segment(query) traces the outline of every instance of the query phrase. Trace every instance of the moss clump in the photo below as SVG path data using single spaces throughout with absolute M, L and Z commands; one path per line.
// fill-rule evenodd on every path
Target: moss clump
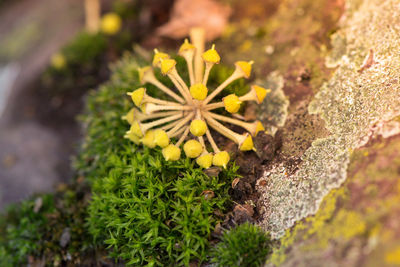
M 228 266 L 232 267 L 249 266 L 260 266 L 264 263 L 267 256 L 271 250 L 271 240 L 269 235 L 260 228 L 247 222 L 223 234 L 221 240 L 212 251 L 212 262 L 221 267 Z
M 90 264 L 94 262 L 93 255 L 93 251 L 94 245 L 85 225 L 85 220 L 87 217 L 87 210 L 88 188 L 80 183 L 69 186 L 62 186 L 57 193 L 40 195 L 16 205 L 10 206 L 5 214 L 0 217 L 0 266 L 22 266 L 27 264 L 29 259 L 30 264 L 34 265 L 45 258 L 47 265 L 56 266 L 63 263 L 78 264 Z
M 223 211 L 229 203 L 228 190 L 232 180 L 236 175 L 236 167 L 231 165 L 217 177 L 207 177 L 201 169 L 194 167 L 194 163 L 187 159 L 171 162 L 165 161 L 159 149 L 142 148 L 123 138 L 128 124 L 120 117 L 128 112 L 132 104 L 126 93 L 140 86 L 137 70 L 140 65 L 145 66 L 145 62 L 131 55 L 126 55 L 123 59 L 113 67 L 113 74 L 110 81 L 88 97 L 87 110 L 82 120 L 87 127 L 87 133 L 81 154 L 76 163 L 77 169 L 85 176 L 93 182 L 93 198 L 89 207 L 89 221 L 90 231 L 98 241 L 103 242 L 109 246 L 112 258 L 124 260 L 128 265 L 141 266 L 165 266 L 188 265 L 192 260 L 205 261 L 209 245 L 209 239 L 215 225 L 221 218 L 214 214 L 217 210 Z M 204 192 L 210 190 L 214 192 L 213 198 L 206 198 Z M 155 90 L 150 85 L 146 90 Z
M 28 255 L 40 249 L 41 232 L 45 228 L 48 221 L 45 215 L 52 212 L 54 209 L 54 203 L 52 198 L 49 194 L 42 196 L 42 206 L 39 211 L 41 212 L 35 211 L 35 201 L 33 200 L 23 202 L 20 206 L 10 206 L 8 209 L 7 215 L 1 218 L 0 237 L 0 266 L 13 266 L 25 263 Z

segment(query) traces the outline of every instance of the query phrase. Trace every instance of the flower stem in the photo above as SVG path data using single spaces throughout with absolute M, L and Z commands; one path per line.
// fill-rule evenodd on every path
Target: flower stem
M 181 79 L 179 75 L 176 70 L 177 69 L 173 69 L 169 74 L 167 74 L 170 79 L 181 94 L 185 99 L 187 103 L 192 103 L 192 100 L 190 95 L 189 90 L 186 85 L 181 83 Z
M 179 123 L 170 130 L 167 132 L 168 136 L 171 136 L 172 135 L 183 126 L 190 120 L 193 118 L 194 114 L 195 113 L 191 113 L 189 114 Z
M 239 120 L 224 116 L 209 112 L 206 113 L 206 114 L 217 120 L 223 121 L 232 124 L 237 125 L 245 129 L 250 132 L 252 131 L 250 129 L 252 125 L 249 123 L 244 122 Z
M 242 76 L 239 72 L 235 70 L 230 77 L 229 77 L 212 92 L 203 102 L 203 105 L 206 105 L 217 95 L 231 83 L 237 79 L 241 78 Z
M 148 103 L 146 106 L 146 114 L 150 114 L 154 112 L 155 111 L 176 110 L 192 110 L 193 108 L 192 106 L 186 105 L 157 105 L 153 103 Z
M 166 117 L 175 115 L 180 114 L 182 114 L 182 111 L 175 111 L 161 112 L 149 114 L 147 115 L 142 113 L 138 111 L 137 112 L 135 115 L 139 121 L 143 121 L 151 119 Z
M 197 27 L 199 28 L 192 28 L 190 32 L 190 38 L 192 43 L 196 48 L 195 56 L 194 61 L 194 73 L 195 83 L 201 83 L 201 81 L 203 74 L 204 65 L 201 56 L 203 54 L 205 47 L 205 31 L 203 28 Z
M 147 130 L 159 125 L 161 125 L 171 121 L 174 121 L 182 117 L 183 113 L 167 117 L 162 119 L 156 120 L 149 123 L 143 124 L 143 129 Z
M 209 130 L 210 129 L 207 129 L 206 134 L 208 140 L 211 145 L 213 150 L 215 153 L 219 153 L 220 151 L 220 150 L 216 144 Z
M 184 141 L 187 136 L 189 132 L 189 128 L 191 127 L 187 126 L 186 127 L 182 135 L 178 141 L 175 145 L 179 147 L 183 141 Z
M 171 90 L 159 81 L 157 79 L 154 74 L 153 70 L 149 70 L 145 75 L 144 78 L 144 82 L 148 82 L 152 84 L 158 88 L 162 91 L 170 96 L 179 102 L 179 103 L 184 104 L 185 102 L 185 100 Z
M 204 109 L 208 111 L 211 110 L 213 110 L 219 108 L 224 107 L 224 102 L 216 102 L 218 103 L 213 103 L 206 105 Z
M 215 130 L 226 137 L 230 139 L 236 143 L 239 144 L 239 134 L 238 134 L 234 132 L 215 120 L 210 115 L 203 113 L 204 118 L 205 118 L 210 126 Z

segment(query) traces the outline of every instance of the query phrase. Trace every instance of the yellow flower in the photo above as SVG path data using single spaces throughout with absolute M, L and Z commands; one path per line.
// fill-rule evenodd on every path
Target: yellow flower
M 180 148 L 172 144 L 171 144 L 164 148 L 163 147 L 162 153 L 164 157 L 167 161 L 175 161 L 180 159 L 181 152 Z
M 100 27 L 102 32 L 108 35 L 114 35 L 120 31 L 122 25 L 122 21 L 119 15 L 115 13 L 108 13 L 104 15 L 101 20 L 101 25 Z
M 141 140 L 143 144 L 143 145 L 147 146 L 151 148 L 154 148 L 156 146 L 155 139 L 155 135 L 153 130 L 148 130 L 145 134 L 143 138 Z
M 64 68 L 66 65 L 66 60 L 63 54 L 59 53 L 55 53 L 51 58 L 51 66 L 55 67 L 54 68 L 59 70 Z
M 237 61 L 235 64 L 236 67 L 241 71 L 242 71 L 245 78 L 249 78 L 251 73 L 252 67 L 253 62 L 252 61 L 248 62 L 244 61 Z
M 140 88 L 132 92 L 127 93 L 131 98 L 134 103 L 137 107 L 140 107 L 141 104 L 145 94 L 146 90 L 145 88 Z
M 169 145 L 170 140 L 167 134 L 164 130 L 158 129 L 156 129 L 154 133 L 154 143 L 159 146 L 163 148 Z
M 202 54 L 202 57 L 205 62 L 213 63 L 214 64 L 218 64 L 220 61 L 220 57 L 216 50 L 214 44 L 211 49 L 208 50 Z
M 213 157 L 213 165 L 222 167 L 226 168 L 228 161 L 229 163 L 230 158 L 229 154 L 225 151 L 223 151 L 216 153 Z
M 228 153 L 219 149 L 210 130 L 214 130 L 235 142 L 241 151 L 255 150 L 252 137 L 265 129 L 260 121 L 246 122 L 239 116 L 230 117 L 218 114 L 215 110 L 223 107 L 230 113 L 237 113 L 240 109 L 242 102 L 249 101 L 255 101 L 260 105 L 270 90 L 254 85 L 248 93 L 240 97 L 233 94 L 224 97 L 222 101 L 210 102 L 229 85 L 237 79 L 250 77 L 253 62 L 239 61 L 235 62 L 235 70 L 226 80 L 209 91 L 207 84 L 210 72 L 214 65 L 219 63 L 221 59 L 214 45 L 208 51 L 202 52 L 203 34 L 199 31 L 193 31 L 191 36 L 193 44 L 186 40 L 181 46 L 178 54 L 184 58 L 187 64 L 188 75 L 189 81 L 184 80 L 179 74 L 176 67 L 177 62 L 168 55 L 155 49 L 152 66 L 146 66 L 138 69 L 139 79 L 143 87 L 128 93 L 134 103 L 141 111 L 135 108 L 130 110 L 123 118 L 132 125 L 125 136 L 137 144 L 140 139 L 144 146 L 153 147 L 158 146 L 162 148 L 162 154 L 166 160 L 179 160 L 181 155 L 181 144 L 187 157 L 196 159 L 196 163 L 203 168 L 209 168 L 212 164 L 226 168 L 230 158 Z M 167 99 L 160 99 L 149 96 L 146 91 L 146 84 L 150 84 L 167 95 Z M 162 74 L 168 77 L 172 83 L 174 88 L 169 88 L 158 80 L 153 68 L 159 68 Z M 245 130 L 245 134 L 239 134 L 228 128 L 225 124 L 229 124 L 239 126 Z M 206 141 L 210 145 L 213 153 L 209 153 L 206 149 Z M 188 135 L 192 135 L 196 139 L 190 139 Z
M 237 113 L 239 110 L 242 103 L 242 102 L 239 98 L 239 97 L 234 94 L 231 94 L 223 98 L 223 100 L 225 107 L 226 111 L 230 112 L 231 113 Z
M 207 87 L 204 85 L 200 83 L 198 83 L 191 86 L 190 87 L 190 93 L 193 98 L 197 100 L 203 100 L 207 97 L 208 91 Z
M 130 140 L 137 145 L 140 144 L 140 137 L 139 137 L 133 133 L 128 131 L 124 136 L 124 138 L 126 138 Z
M 193 140 L 190 140 L 185 143 L 183 148 L 185 152 L 186 156 L 187 156 L 190 158 L 195 158 L 199 156 L 202 153 L 203 149 L 202 145 L 197 141 L 192 139 Z
M 206 124 L 203 120 L 196 119 L 192 121 L 190 125 L 190 132 L 195 136 L 202 136 L 206 133 L 207 129 L 207 125 Z
M 210 167 L 212 165 L 213 159 L 213 155 L 209 153 L 204 153 L 206 154 L 203 154 L 196 159 L 196 163 L 201 167 L 206 169 Z
M 173 59 L 165 59 L 161 61 L 161 70 L 162 74 L 166 75 L 167 74 L 175 67 L 176 63 L 177 62 Z
M 254 147 L 252 138 L 249 134 L 245 134 L 244 137 L 244 139 L 239 146 L 239 148 L 241 151 L 245 151 L 254 150 Z

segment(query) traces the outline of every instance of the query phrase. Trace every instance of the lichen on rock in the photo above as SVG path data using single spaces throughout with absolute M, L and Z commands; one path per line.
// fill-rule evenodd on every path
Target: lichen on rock
M 282 90 L 284 85 L 284 80 L 283 76 L 279 74 L 279 72 L 275 71 L 270 74 L 265 81 L 260 83 L 263 87 L 271 89 L 271 92 L 267 96 L 262 105 L 260 105 L 260 118 L 265 126 L 268 133 L 274 135 L 278 128 L 284 125 L 287 117 L 288 111 L 289 101 Z
M 297 221 L 316 213 L 322 200 L 332 189 L 340 186 L 345 179 L 351 151 L 365 144 L 370 138 L 384 129 L 384 125 L 400 115 L 400 70 L 400 55 L 397 50 L 400 45 L 400 28 L 399 3 L 395 0 L 364 0 L 354 13 L 348 10 L 341 22 L 341 30 L 334 36 L 332 57 L 327 60 L 330 64 L 339 66 L 330 80 L 322 86 L 319 92 L 309 106 L 309 113 L 314 114 L 319 114 L 325 122 L 325 127 L 332 133 L 328 137 L 315 140 L 302 157 L 302 163 L 294 174 L 288 175 L 284 167 L 277 165 L 264 174 L 263 180 L 268 182 L 267 186 L 259 186 L 258 191 L 262 194 L 261 203 L 263 204 L 261 225 L 272 233 L 273 237 L 278 238 Z

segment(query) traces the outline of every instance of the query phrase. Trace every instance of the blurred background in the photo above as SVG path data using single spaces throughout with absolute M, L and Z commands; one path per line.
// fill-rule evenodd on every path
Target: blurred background
M 154 28 L 168 21 L 172 0 L 142 1 L 120 0 L 0 0 L 0 211 L 7 203 L 19 201 L 35 192 L 45 192 L 53 190 L 58 183 L 67 181 L 72 178 L 71 165 L 71 157 L 78 148 L 80 132 L 76 117 L 82 110 L 83 99 L 86 92 L 109 78 L 109 64 L 119 58 L 125 50 L 132 50 L 132 44 L 152 32 Z M 146 42 L 151 46 L 160 41 L 148 37 Z

